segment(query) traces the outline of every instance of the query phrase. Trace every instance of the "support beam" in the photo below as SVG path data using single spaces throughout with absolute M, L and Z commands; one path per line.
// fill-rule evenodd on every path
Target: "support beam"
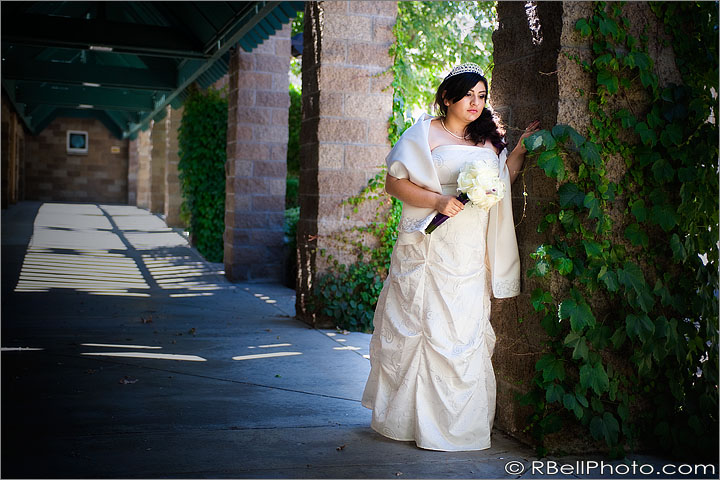
M 8 60 L 2 62 L 3 78 L 25 81 L 46 82 L 81 85 L 83 82 L 100 84 L 104 87 L 117 88 L 171 91 L 176 87 L 176 69 L 167 70 L 143 69 L 72 63 L 49 62 L 30 60 Z
M 44 104 L 71 107 L 76 107 L 83 104 L 105 109 L 134 111 L 143 110 L 152 110 L 155 105 L 155 100 L 152 93 L 133 91 L 124 91 L 112 89 L 89 87 L 76 87 L 70 86 L 63 89 L 35 86 L 31 84 L 19 84 L 16 88 L 16 102 L 30 105 L 35 104 Z
M 64 47 L 85 50 L 97 46 L 105 48 L 112 48 L 114 52 L 203 59 L 210 57 L 203 52 L 203 45 L 184 30 L 169 27 L 153 26 L 131 23 L 114 22 L 98 19 L 83 19 L 27 14 L 10 17 L 2 16 L 2 41 L 22 45 L 32 45 L 46 47 Z
M 244 36 L 254 28 L 258 23 L 263 18 L 278 6 L 282 2 L 259 2 L 253 10 L 248 12 L 238 21 L 238 25 L 240 25 L 233 35 L 225 38 L 225 40 L 215 52 L 207 61 L 181 82 L 179 82 L 178 88 L 170 94 L 166 99 L 168 104 L 183 91 L 193 82 L 208 69 Z M 133 127 L 126 132 L 125 136 L 129 137 L 140 128 L 147 128 L 146 121 L 155 116 L 165 106 L 158 106 L 143 120 L 140 125 Z

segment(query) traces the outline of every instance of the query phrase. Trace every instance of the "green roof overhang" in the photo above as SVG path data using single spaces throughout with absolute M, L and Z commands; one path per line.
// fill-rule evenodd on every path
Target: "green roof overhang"
M 231 48 L 240 47 L 249 52 L 290 21 L 304 6 L 303 2 L 71 2 L 2 2 L 2 85 L 5 93 L 31 133 L 37 134 L 58 116 L 94 117 L 100 120 L 117 138 L 134 138 L 139 130 L 147 129 L 151 120 L 163 117 L 168 104 L 178 108 L 187 94 L 186 89 L 195 82 L 205 88 L 227 73 Z

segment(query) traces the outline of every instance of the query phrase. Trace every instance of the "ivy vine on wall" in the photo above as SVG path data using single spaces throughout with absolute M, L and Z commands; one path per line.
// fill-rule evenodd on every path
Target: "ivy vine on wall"
M 542 440 L 568 422 L 578 422 L 588 429 L 594 439 L 606 443 L 612 455 L 623 456 L 627 447 L 650 446 L 685 459 L 714 456 L 718 449 L 718 137 L 716 120 L 718 65 L 717 3 L 713 2 L 656 2 L 650 6 L 670 37 L 684 84 L 660 87 L 647 48 L 648 36 L 632 37 L 622 3 L 596 2 L 592 17 L 578 21 L 574 27 L 592 42 L 593 62 L 578 62 L 596 80 L 596 91 L 585 92 L 592 117 L 587 139 L 566 124 L 539 132 L 525 142 L 540 168 L 559 183 L 558 197 L 539 226 L 539 231 L 552 230 L 554 241 L 539 246 L 533 255 L 534 265 L 528 274 L 543 279 L 546 286 L 532 292 L 532 307 L 543 316 L 542 325 L 548 336 L 547 352 L 537 361 L 533 389 L 521 400 L 534 408 L 528 427 L 539 443 L 539 454 L 547 454 Z M 627 100 L 626 91 L 645 91 L 650 101 L 646 109 Z M 625 172 L 615 181 L 609 179 L 608 170 L 614 158 Z M 553 296 L 548 283 L 568 286 Z
M 189 219 L 189 228 L 194 244 L 198 250 L 209 262 L 221 262 L 223 258 L 223 243 L 225 200 L 225 184 L 226 140 L 228 102 L 223 92 L 212 87 L 203 91 L 195 87 L 184 101 L 184 111 L 178 135 L 179 151 L 179 159 L 178 167 L 183 199 L 181 209 Z

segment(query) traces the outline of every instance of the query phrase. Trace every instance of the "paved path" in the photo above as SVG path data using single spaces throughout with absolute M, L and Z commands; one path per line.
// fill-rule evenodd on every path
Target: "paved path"
M 294 291 L 276 284 L 231 284 L 222 276 L 222 265 L 205 262 L 178 231 L 168 228 L 159 217 L 132 206 L 22 202 L 2 213 L 2 477 L 148 478 L 169 477 L 296 478 L 534 478 L 542 475 L 507 475 L 505 465 L 513 459 L 525 466 L 535 459 L 531 450 L 495 431 L 492 449 L 479 452 L 447 453 L 419 450 L 413 443 L 388 440 L 369 429 L 370 413 L 359 402 L 369 369 L 368 354 L 369 335 L 312 329 L 294 318 Z

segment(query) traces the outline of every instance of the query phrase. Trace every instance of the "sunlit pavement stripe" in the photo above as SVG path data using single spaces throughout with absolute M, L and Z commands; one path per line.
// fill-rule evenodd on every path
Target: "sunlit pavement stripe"
M 259 354 L 238 356 L 232 357 L 233 360 L 245 360 L 266 358 L 302 355 L 302 352 L 274 352 L 276 353 Z
M 118 348 L 123 348 L 146 349 L 163 349 L 159 346 L 151 346 L 135 345 L 113 344 L 89 343 L 82 343 L 81 346 L 99 347 Z
M 88 353 L 86 352 L 81 355 L 92 356 L 99 356 L 118 357 L 135 358 L 158 359 L 174 360 L 187 361 L 204 362 L 208 360 L 201 357 L 193 355 L 167 354 L 146 353 L 140 352 L 96 352 Z

